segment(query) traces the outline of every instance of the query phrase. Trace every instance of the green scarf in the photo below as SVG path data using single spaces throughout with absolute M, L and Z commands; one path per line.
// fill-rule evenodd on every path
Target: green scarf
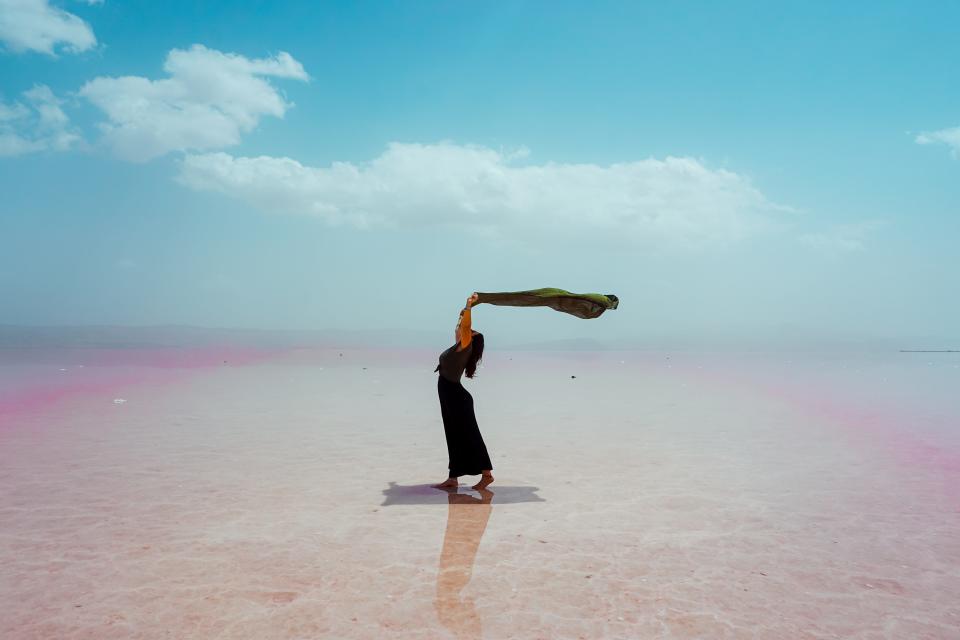
M 502 306 L 547 306 L 559 311 L 567 313 L 583 319 L 589 319 L 599 317 L 606 309 L 616 309 L 619 303 L 617 296 L 610 294 L 598 294 L 594 293 L 578 294 L 555 288 L 542 288 L 526 291 L 489 293 L 477 292 L 478 298 L 474 305 L 484 303 Z

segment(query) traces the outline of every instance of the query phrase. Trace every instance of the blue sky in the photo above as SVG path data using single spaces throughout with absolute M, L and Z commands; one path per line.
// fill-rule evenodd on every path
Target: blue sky
M 619 295 L 621 309 L 589 322 L 548 311 L 478 307 L 474 321 L 492 340 L 586 337 L 607 341 L 766 336 L 787 339 L 799 336 L 882 338 L 937 345 L 959 339 L 960 95 L 957 3 L 645 3 L 623 2 L 168 3 L 0 1 L 0 324 L 160 324 L 299 329 L 391 327 L 450 330 L 468 293 L 549 286 Z

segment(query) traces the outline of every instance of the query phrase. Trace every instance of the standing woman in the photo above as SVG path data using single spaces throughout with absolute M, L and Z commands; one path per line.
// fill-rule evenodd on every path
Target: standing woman
M 459 475 L 482 475 L 481 480 L 472 488 L 481 490 L 493 482 L 492 465 L 477 423 L 471 394 L 462 386 L 461 377 L 464 373 L 470 378 L 474 377 L 477 364 L 482 356 L 484 345 L 484 335 L 471 329 L 471 308 L 478 298 L 476 291 L 468 298 L 455 331 L 455 343 L 439 355 L 438 393 L 448 452 L 448 480 L 433 486 L 437 488 L 457 487 Z

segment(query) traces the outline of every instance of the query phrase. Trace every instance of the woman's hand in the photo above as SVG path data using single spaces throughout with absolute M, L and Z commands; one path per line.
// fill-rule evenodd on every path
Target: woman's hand
M 475 304 L 478 299 L 478 294 L 479 293 L 475 292 L 467 299 L 466 306 L 468 308 L 472 307 Z

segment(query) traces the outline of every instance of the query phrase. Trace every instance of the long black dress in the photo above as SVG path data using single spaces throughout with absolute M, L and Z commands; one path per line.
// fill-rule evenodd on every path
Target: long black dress
M 438 368 L 438 392 L 449 459 L 448 463 L 449 477 L 458 477 L 462 475 L 480 475 L 483 470 L 492 470 L 492 464 L 480 432 L 475 415 L 472 395 L 462 385 L 461 378 L 473 346 L 472 340 L 466 349 L 458 350 L 459 341 L 440 354 Z

